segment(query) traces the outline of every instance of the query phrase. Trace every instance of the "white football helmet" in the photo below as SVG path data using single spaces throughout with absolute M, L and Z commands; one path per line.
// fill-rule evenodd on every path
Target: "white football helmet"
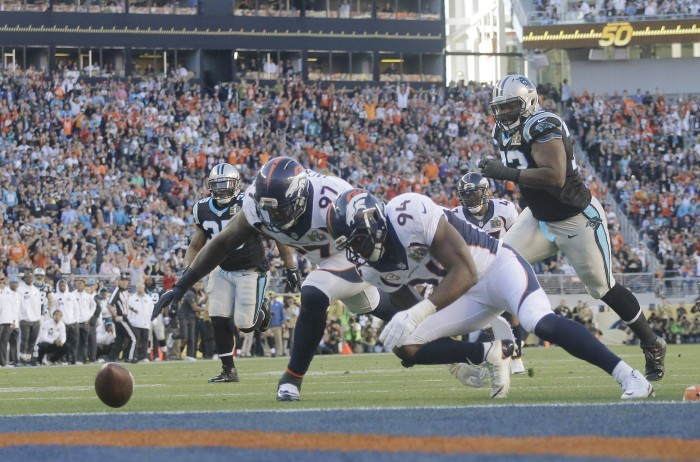
M 208 180 L 208 185 L 211 197 L 220 205 L 225 205 L 238 196 L 240 189 L 240 175 L 236 167 L 227 163 L 221 163 L 212 168 Z
M 493 90 L 493 94 L 492 101 L 490 105 L 498 126 L 504 131 L 508 133 L 514 133 L 524 121 L 538 110 L 538 96 L 536 87 L 532 81 L 521 75 L 507 75 L 499 81 Z

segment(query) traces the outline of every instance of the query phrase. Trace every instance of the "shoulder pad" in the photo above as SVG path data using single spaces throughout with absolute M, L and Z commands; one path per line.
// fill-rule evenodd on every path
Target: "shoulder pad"
M 563 120 L 557 115 L 548 111 L 543 111 L 535 114 L 527 120 L 523 128 L 523 136 L 527 142 L 537 141 L 538 142 L 545 142 L 555 138 L 562 138 L 562 132 Z

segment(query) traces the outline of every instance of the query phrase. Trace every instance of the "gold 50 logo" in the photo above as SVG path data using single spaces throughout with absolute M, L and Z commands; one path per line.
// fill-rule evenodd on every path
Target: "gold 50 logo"
M 609 23 L 605 25 L 601 33 L 601 38 L 598 43 L 602 47 L 614 46 L 621 47 L 628 45 L 632 39 L 633 29 L 631 24 L 627 22 L 617 22 L 613 23 Z

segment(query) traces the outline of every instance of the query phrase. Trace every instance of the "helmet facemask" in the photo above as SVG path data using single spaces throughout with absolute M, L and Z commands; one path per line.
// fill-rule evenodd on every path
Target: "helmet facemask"
M 223 177 L 210 179 L 208 183 L 210 193 L 212 198 L 219 204 L 226 205 L 238 195 L 240 191 L 239 178 Z
M 490 106 L 497 123 L 504 132 L 511 133 L 515 132 L 521 124 L 521 118 L 525 118 L 525 113 L 524 109 L 525 103 L 519 98 L 512 98 L 507 100 L 499 102 L 492 102 Z
M 224 206 L 228 204 L 240 194 L 240 174 L 234 165 L 223 163 L 213 167 L 209 175 L 208 182 L 208 186 L 211 196 L 217 204 Z
M 459 200 L 463 207 L 464 207 L 472 213 L 478 213 L 488 201 L 488 188 L 483 186 L 477 186 L 470 184 L 463 189 L 458 189 L 457 193 Z
M 368 262 L 373 263 L 378 261 L 383 255 L 385 250 L 383 245 L 387 231 L 386 223 L 381 213 L 377 208 L 373 207 L 357 213 L 353 219 L 352 231 L 349 237 L 342 236 L 335 241 L 336 249 L 341 250 L 346 249 L 346 258 L 352 263 L 356 265 L 362 265 Z

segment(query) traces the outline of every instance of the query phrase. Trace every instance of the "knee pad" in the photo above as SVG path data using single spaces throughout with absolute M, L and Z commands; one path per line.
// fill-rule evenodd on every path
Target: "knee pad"
M 377 297 L 375 301 L 370 300 L 365 290 L 350 297 L 343 298 L 342 301 L 346 307 L 351 313 L 360 315 L 370 313 L 377 305 L 379 301 L 379 297 L 377 292 Z

